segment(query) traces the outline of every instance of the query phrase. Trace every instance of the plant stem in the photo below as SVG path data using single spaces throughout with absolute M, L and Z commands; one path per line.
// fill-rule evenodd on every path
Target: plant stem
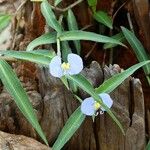
M 130 13 L 128 11 L 127 16 L 128 20 L 131 31 L 134 33 L 134 30 L 131 18 Z
M 26 0 L 22 2 L 17 9 L 14 15 L 14 17 L 16 17 L 18 13 L 21 9 L 26 3 L 28 0 Z
M 114 20 L 118 13 L 127 3 L 128 2 L 130 2 L 128 0 L 124 2 L 117 10 L 112 17 L 113 23 L 114 21 Z
M 67 8 L 62 8 L 56 7 L 52 5 L 51 6 L 52 9 L 62 12 L 65 12 L 70 9 L 74 7 L 80 3 L 84 1 L 82 0 L 77 0 L 77 1 L 66 7 Z
M 60 40 L 61 39 L 57 38 L 57 55 L 61 57 L 60 44 Z

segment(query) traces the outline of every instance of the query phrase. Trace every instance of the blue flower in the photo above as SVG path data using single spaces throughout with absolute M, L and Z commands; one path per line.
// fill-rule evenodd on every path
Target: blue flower
M 106 110 L 97 102 L 91 97 L 85 99 L 84 100 L 81 105 L 81 109 L 82 113 L 88 116 L 93 116 L 100 108 L 103 112 L 104 111 Z M 113 103 L 113 102 L 110 96 L 108 96 L 110 95 L 106 93 L 103 93 L 99 94 L 99 95 L 105 105 L 109 108 L 111 108 Z
M 82 71 L 83 67 L 83 63 L 82 58 L 78 55 L 74 54 L 70 53 L 72 54 L 68 54 L 67 61 L 68 62 L 63 62 L 62 64 L 61 57 L 59 56 L 55 56 L 51 61 L 49 65 L 50 73 L 52 76 L 61 78 L 62 76 L 67 75 L 74 75 L 78 74 Z

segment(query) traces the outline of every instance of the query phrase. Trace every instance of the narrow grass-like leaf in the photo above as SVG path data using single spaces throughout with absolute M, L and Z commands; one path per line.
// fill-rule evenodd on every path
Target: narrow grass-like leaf
M 67 78 L 75 82 L 78 86 L 89 94 L 92 95 L 94 94 L 94 90 L 92 84 L 83 76 L 79 74 L 80 75 L 68 76 L 67 77 Z
M 69 47 L 69 43 L 66 41 L 61 42 L 61 46 L 62 46 L 62 58 L 64 62 L 67 62 L 67 58 L 69 53 L 72 53 L 71 48 Z M 63 81 L 63 82 L 66 85 L 66 83 L 65 82 L 67 82 L 67 84 L 68 86 L 67 87 L 69 89 L 69 86 L 73 92 L 76 92 L 77 91 L 77 88 L 76 85 L 74 84 L 74 82 L 71 81 L 67 81 L 66 77 L 64 77 L 66 81 L 65 82 Z M 70 82 L 68 83 L 68 82 Z M 69 85 L 68 84 L 69 84 Z
M 109 93 L 111 92 L 117 87 L 126 79 L 131 75 L 137 70 L 141 67 L 142 67 L 147 64 L 150 63 L 150 61 L 145 61 L 140 63 L 139 63 L 135 65 L 134 65 L 126 70 L 113 76 L 109 79 L 107 80 L 101 85 L 97 88 L 95 90 L 97 94 L 103 93 L 104 92 Z
M 72 136 L 80 126 L 84 120 L 85 119 L 85 115 L 81 112 L 80 107 L 78 107 L 71 116 L 70 116 L 65 125 L 61 131 L 57 139 L 52 148 L 54 150 L 61 150 L 62 148 L 66 143 Z
M 123 33 L 126 38 L 126 40 L 127 40 L 134 51 L 134 54 L 135 52 L 137 58 L 139 61 L 140 62 L 144 61 L 149 60 L 148 55 L 147 55 L 145 50 L 142 44 L 133 33 L 124 27 L 121 27 Z M 150 73 L 150 64 L 146 64 L 148 65 L 143 66 L 143 68 L 145 72 L 146 75 L 149 75 Z
M 10 94 L 14 99 L 16 104 L 20 110 L 31 124 L 35 129 L 40 136 L 47 145 L 48 145 L 48 143 L 44 134 L 39 124 L 36 116 L 33 109 L 28 97 L 17 77 L 15 73 L 14 73 L 12 69 L 9 65 L 8 63 L 3 60 L 0 60 L 0 69 L 1 73 L 0 74 L 0 78 L 5 87 Z
M 63 0 L 55 0 L 54 2 L 54 6 L 56 6 Z
M 63 41 L 62 43 L 61 41 L 62 51 L 62 58 L 64 62 L 67 62 L 67 58 L 69 53 L 72 53 L 71 49 L 68 42 L 67 41 Z M 75 84 L 73 84 L 75 83 L 71 81 L 67 81 L 69 82 L 69 86 L 73 92 L 76 92 L 77 90 L 77 88 Z
M 106 12 L 102 11 L 99 11 L 95 12 L 93 17 L 96 18 L 94 19 L 106 26 L 111 29 L 113 29 L 113 22 L 110 16 L 108 16 L 108 14 Z
M 47 0 L 44 0 L 41 4 L 41 11 L 46 20 L 47 24 L 54 29 L 59 33 L 61 33 L 62 29 L 62 28 L 58 21 L 57 20 L 55 15 L 52 10 L 50 5 Z
M 38 50 L 29 52 L 25 51 L 17 51 L 9 50 L 11 51 L 7 50 L 9 51 L 0 51 L 0 56 L 1 54 L 2 59 L 5 58 L 13 58 L 17 59 L 24 60 L 40 64 L 41 65 L 43 65 L 48 66 L 51 60 L 55 55 L 55 52 L 54 51 L 44 50 Z
M 74 14 L 72 10 L 70 9 L 69 8 L 68 13 L 67 20 L 69 29 L 70 31 L 73 30 L 78 30 L 78 26 L 75 15 Z M 73 41 L 78 55 L 80 55 L 81 47 L 80 41 L 76 40 L 77 41 Z
M 68 42 L 66 41 L 62 41 L 64 42 L 61 42 L 62 51 L 62 55 L 63 61 L 67 61 L 67 57 L 69 53 L 72 53 L 71 49 Z
M 74 14 L 72 10 L 70 9 L 69 8 L 67 18 L 69 30 L 78 30 L 78 26 L 75 15 Z
M 97 11 L 96 10 L 97 0 L 87 0 L 89 6 L 92 8 L 93 12 Z
M 112 37 L 112 38 L 118 40 L 116 41 L 124 42 L 125 40 L 125 38 L 122 32 L 121 32 L 113 36 Z M 107 44 L 104 44 L 103 48 L 106 49 L 112 48 L 117 46 L 117 44 L 109 43 L 105 43 Z
M 146 147 L 146 150 L 150 150 L 150 139 Z
M 44 34 L 39 37 L 35 39 L 31 42 L 29 44 L 27 47 L 26 51 L 32 51 L 35 47 L 46 44 L 56 43 L 56 39 L 57 35 L 56 32 L 51 32 L 53 33 L 48 33 Z
M 81 75 L 75 75 L 73 76 L 67 76 L 67 78 L 75 82 L 76 84 L 77 85 L 82 89 L 92 96 L 95 100 L 99 102 L 101 105 L 107 112 L 113 120 L 115 123 L 116 121 L 116 123 L 124 135 L 124 131 L 123 128 L 121 124 L 115 116 L 110 110 L 102 101 L 98 95 L 95 91 L 94 89 L 87 79 Z
M 77 93 L 78 89 L 78 87 L 72 80 L 68 80 L 70 89 L 72 89 L 70 90 L 74 92 L 72 93 Z
M 124 46 L 126 46 L 117 40 L 110 37 L 105 36 L 97 34 L 92 32 L 80 31 L 65 31 L 67 32 L 63 32 L 59 37 L 61 41 L 65 41 L 76 40 L 86 40 L 98 42 L 105 43 L 109 43 L 118 44 Z
M 0 33 L 2 29 L 6 27 L 9 23 L 11 19 L 11 17 L 12 16 L 8 15 L 1 14 L 0 17 Z
M 98 5 L 97 4 L 97 0 L 86 0 L 88 1 L 88 5 L 91 7 Z

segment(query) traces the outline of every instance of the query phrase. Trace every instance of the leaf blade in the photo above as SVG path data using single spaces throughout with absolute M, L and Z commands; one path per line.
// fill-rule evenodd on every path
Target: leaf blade
M 110 16 L 108 16 L 108 14 L 106 12 L 102 11 L 99 11 L 95 12 L 93 16 L 95 20 L 96 20 L 106 26 L 111 29 L 113 29 L 113 22 Z
M 111 43 L 118 44 L 124 46 L 125 46 L 125 45 L 118 41 L 112 38 L 105 36 L 97 34 L 92 32 L 80 31 L 65 31 L 67 32 L 62 32 L 64 33 L 60 34 L 59 39 L 62 41 L 78 40 L 86 40 L 98 42 L 103 43 Z
M 118 126 L 119 127 L 123 134 L 125 134 L 123 128 L 121 124 L 117 118 L 115 116 L 110 110 L 102 101 L 99 96 L 95 91 L 94 89 L 87 79 L 81 75 L 75 75 L 73 76 L 67 76 L 67 78 L 75 82 L 76 84 L 77 85 L 82 89 L 92 96 L 96 101 L 100 103 L 100 104 L 106 111 Z
M 139 63 L 135 65 L 134 65 L 123 72 L 115 75 L 113 76 L 109 79 L 105 81 L 104 82 L 104 83 L 97 88 L 95 90 L 97 94 L 99 94 L 105 92 L 109 93 L 111 92 L 118 86 L 127 78 L 131 75 L 138 69 L 143 66 L 149 63 L 150 63 L 150 61 L 146 61 Z
M 97 0 L 87 0 L 89 6 L 92 7 L 97 5 Z
M 43 65 L 48 66 L 51 60 L 55 55 L 55 52 L 54 51 L 44 50 L 38 50 L 29 52 L 25 51 L 16 51 L 11 50 L 7 51 L 0 51 L 0 55 L 2 55 L 1 58 L 5 58 L 5 57 L 18 59 L 32 62 L 37 63 L 41 65 Z
M 78 26 L 76 18 L 72 10 L 70 9 L 69 8 L 67 18 L 68 26 L 70 31 L 74 30 L 78 30 Z M 78 55 L 80 55 L 81 47 L 80 41 L 76 40 L 77 41 L 73 41 Z
M 125 40 L 125 38 L 122 32 L 121 32 L 117 34 L 112 36 L 112 38 L 117 40 L 121 42 L 124 42 Z M 117 44 L 109 43 L 105 43 L 107 44 L 104 44 L 103 48 L 106 49 L 112 48 L 117 46 Z
M 59 33 L 63 32 L 62 31 L 62 30 L 61 26 L 57 20 L 55 15 L 52 10 L 50 5 L 47 0 L 44 0 L 41 4 L 41 11 L 43 15 L 46 20 L 47 24 L 54 29 Z
M 96 10 L 97 0 L 87 0 L 89 7 L 91 7 L 94 13 Z
M 71 116 L 70 116 L 65 125 L 61 131 L 59 135 L 52 148 L 54 150 L 60 150 L 64 145 L 72 136 L 80 126 L 84 120 L 85 119 L 85 115 L 83 114 L 82 113 L 80 109 L 80 107 L 78 107 Z
M 146 147 L 146 150 L 150 150 L 150 139 Z
M 133 33 L 124 27 L 121 27 L 123 33 L 126 38 L 126 40 L 127 40 L 134 51 L 138 60 L 139 60 L 139 62 L 145 61 L 149 60 L 148 55 L 147 55 L 145 50 L 142 44 L 141 43 L 136 37 Z M 146 74 L 150 74 L 150 65 L 145 65 L 143 68 Z
M 44 34 L 39 37 L 35 39 L 31 42 L 29 44 L 27 47 L 26 51 L 31 51 L 36 47 L 41 45 L 48 44 L 56 43 L 56 36 L 57 38 L 56 32 L 51 32 L 53 33 L 48 33 Z
M 2 29 L 6 27 L 9 23 L 11 19 L 11 16 L 10 15 L 6 15 L 2 14 L 1 16 L 0 14 L 0 31 L 1 33 Z
M 54 5 L 55 6 L 56 6 L 63 0 L 55 0 Z
M 32 125 L 37 132 L 46 144 L 48 145 L 48 143 L 44 134 L 39 124 L 33 109 L 31 103 L 30 103 L 27 95 L 20 83 L 17 77 L 11 68 L 4 60 L 0 60 L 0 68 L 1 72 L 0 77 L 3 83 L 7 90 L 11 95 L 14 99 L 17 105 L 21 111 L 28 120 Z

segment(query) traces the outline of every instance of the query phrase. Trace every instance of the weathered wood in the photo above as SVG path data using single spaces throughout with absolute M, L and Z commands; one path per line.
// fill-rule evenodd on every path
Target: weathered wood
M 31 138 L 23 136 L 24 135 L 18 135 L 10 134 L 0 131 L 0 150 L 51 150 L 51 149 L 37 141 Z
M 146 138 L 150 139 L 150 135 L 149 137 L 150 133 L 150 110 L 147 110 L 146 115 L 147 125 L 148 133 L 148 137 Z
M 118 149 L 131 150 L 139 150 L 144 149 L 145 139 L 145 132 L 144 109 L 144 100 L 141 85 L 138 79 L 135 79 L 130 77 L 117 88 L 111 95 L 114 101 L 114 104 L 112 109 L 116 115 L 123 125 L 126 133 L 124 137 L 116 125 L 108 115 L 106 114 L 96 117 L 96 121 L 93 123 L 91 118 L 88 117 L 81 127 L 71 140 L 66 146 L 66 149 L 71 150 L 79 149 L 77 150 L 90 149 L 94 150 L 99 149 L 106 150 L 110 149 L 114 150 Z M 54 142 L 63 126 L 68 118 L 79 104 L 79 102 L 73 98 L 73 95 L 62 84 L 60 80 L 51 76 L 50 75 L 47 69 L 39 68 L 38 75 L 39 87 L 40 87 L 38 91 L 30 85 L 34 85 L 33 79 L 28 77 L 29 81 L 27 83 L 27 76 L 24 85 L 28 91 L 29 96 L 34 108 L 35 109 L 41 125 L 45 133 L 50 144 Z M 22 115 L 8 94 L 3 90 L 0 96 L 1 110 L 0 112 L 1 114 L 0 130 L 7 131 L 11 133 L 19 133 L 39 139 L 32 127 L 29 124 Z M 108 78 L 112 75 L 122 70 L 116 65 L 108 67 L 106 66 L 103 71 L 97 62 L 93 62 L 90 67 L 90 69 L 85 69 L 82 73 L 96 86 L 103 81 L 103 77 Z M 80 92 L 82 97 L 88 96 L 82 93 L 84 92 Z M 102 75 L 104 70 L 104 76 Z
M 43 114 L 41 122 L 41 125 L 43 129 L 47 136 L 49 142 L 52 143 L 53 143 L 64 124 L 73 111 L 77 106 L 77 100 L 74 99 L 72 94 L 66 89 L 59 79 L 55 78 L 51 76 L 50 75 L 47 69 L 41 69 L 39 75 L 39 79 L 40 92 L 43 98 Z
M 136 20 L 140 29 L 140 34 L 143 35 L 143 39 L 144 39 L 142 42 L 143 44 L 146 48 L 149 53 L 150 53 L 150 33 L 149 29 L 150 25 L 150 4 L 148 0 L 141 0 L 143 1 L 137 0 L 132 0 L 134 13 L 135 17 Z
M 115 149 L 113 150 L 120 149 L 130 150 L 137 149 L 144 149 L 145 143 L 145 131 L 144 110 L 144 100 L 141 85 L 138 79 L 135 79 L 129 78 L 118 87 L 111 95 L 112 99 L 113 97 L 114 103 L 113 108 L 112 108 L 116 115 L 123 125 L 127 135 L 123 136 L 122 134 L 118 129 L 118 128 L 114 122 L 110 118 L 107 114 L 102 115 L 99 117 L 97 117 L 96 121 L 93 126 L 94 134 L 95 134 L 96 144 L 97 149 L 107 150 L 108 149 Z M 119 68 L 115 65 L 116 66 L 105 67 L 104 72 L 106 78 L 110 77 L 110 74 L 114 74 Z

